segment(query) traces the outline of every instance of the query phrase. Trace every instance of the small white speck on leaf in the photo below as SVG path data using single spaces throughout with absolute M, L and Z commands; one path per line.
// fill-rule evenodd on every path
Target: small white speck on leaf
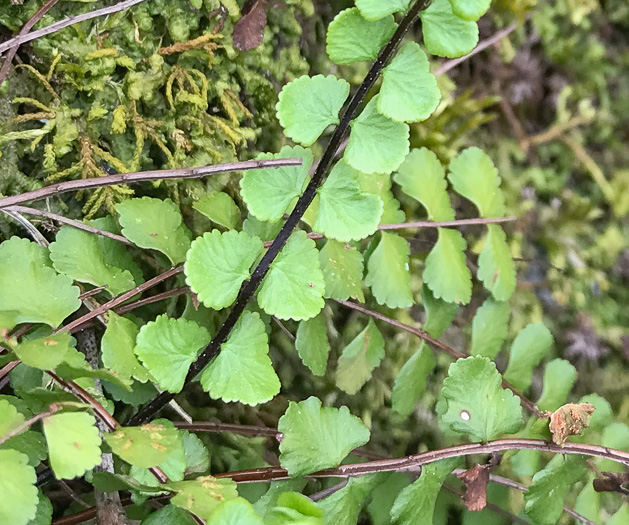
M 460 412 L 460 416 L 463 421 L 468 421 L 471 419 L 471 415 L 470 414 L 467 410 L 463 410 Z

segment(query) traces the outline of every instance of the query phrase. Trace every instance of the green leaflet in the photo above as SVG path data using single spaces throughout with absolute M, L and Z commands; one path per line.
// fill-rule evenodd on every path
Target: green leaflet
M 455 15 L 463 19 L 475 21 L 484 15 L 488 10 L 491 4 L 491 0 L 449 0 Z
M 292 166 L 269 169 L 252 170 L 245 172 L 240 182 L 241 194 L 250 212 L 260 221 L 276 221 L 282 218 L 283 214 L 290 211 L 292 200 L 301 195 L 304 189 L 313 157 L 311 151 L 299 146 L 293 147 L 285 146 L 276 154 L 264 154 L 258 155 L 257 159 L 274 159 L 300 157 L 304 160 L 302 166 Z
M 253 506 L 246 500 L 242 498 L 235 499 L 226 501 L 218 506 L 211 516 L 207 523 L 209 525 L 263 525 L 263 520 L 256 512 Z
M 143 525 L 194 525 L 198 522 L 186 511 L 173 505 L 169 504 L 152 513 L 140 523 Z
M 339 65 L 368 60 L 375 60 L 382 46 L 391 38 L 397 26 L 394 21 L 393 16 L 389 15 L 376 21 L 365 20 L 358 8 L 350 8 L 340 12 L 329 25 L 326 40 L 326 50 L 331 60 Z
M 117 248 L 122 248 L 124 254 L 126 254 L 120 242 L 64 225 L 57 234 L 55 240 L 50 246 L 50 257 L 56 270 L 71 277 L 75 280 L 91 284 L 95 286 L 107 286 L 106 291 L 112 296 L 118 295 L 135 287 L 136 283 L 134 277 L 130 271 L 123 268 L 124 262 L 119 266 L 116 256 Z
M 313 240 L 309 239 L 304 231 L 296 231 L 291 236 L 278 256 L 272 264 L 268 273 L 263 282 L 258 295 L 258 302 L 261 308 L 268 314 L 283 319 L 305 320 L 317 315 L 324 305 L 323 295 L 325 286 L 323 276 L 319 264 L 319 255 Z
M 207 217 L 214 222 L 228 229 L 233 229 L 239 226 L 241 219 L 241 215 L 240 210 L 232 198 L 227 194 L 223 192 L 213 192 L 202 197 L 197 201 L 192 204 L 193 208 Z
M 108 314 L 108 322 L 107 327 L 101 341 L 101 358 L 104 366 L 121 377 L 127 379 L 133 377 L 144 383 L 150 379 L 150 375 L 146 369 L 140 364 L 134 352 L 135 343 L 139 330 L 136 324 L 132 321 L 124 317 L 118 315 L 111 310 Z
M 192 243 L 184 265 L 184 272 L 186 276 L 186 282 L 197 295 L 203 304 L 209 308 L 218 310 L 226 307 L 234 302 L 242 283 L 251 276 L 250 268 L 263 250 L 263 245 L 262 241 L 243 232 L 229 231 L 222 233 L 217 230 L 213 230 L 195 239 Z
M 15 407 L 6 400 L 0 398 L 0 437 L 4 436 L 24 422 L 25 418 Z
M 460 460 L 459 458 L 452 458 L 423 466 L 421 474 L 418 480 L 404 488 L 397 497 L 391 510 L 391 521 L 397 525 L 421 525 L 432 523 L 436 500 L 445 479 L 458 464 Z
M 493 360 L 499 353 L 508 333 L 508 323 L 511 311 L 507 302 L 499 302 L 489 297 L 476 312 L 472 325 L 472 348 L 470 353 L 473 355 L 485 356 Z
M 368 20 L 377 20 L 386 16 L 387 15 L 406 10 L 411 0 L 355 0 L 355 3 L 364 18 Z
M 225 478 L 218 479 L 211 476 L 203 476 L 192 480 L 167 483 L 163 486 L 177 493 L 171 500 L 172 504 L 188 510 L 205 520 L 209 520 L 223 502 L 236 499 L 238 496 L 236 485 L 231 479 Z
M 320 263 L 325 283 L 325 297 L 341 300 L 345 300 L 351 297 L 364 303 L 364 295 L 362 290 L 363 272 L 363 255 L 355 247 L 329 239 L 319 253 Z
M 431 290 L 424 284 L 422 287 L 422 303 L 426 312 L 426 318 L 423 328 L 427 333 L 438 339 L 452 323 L 458 311 L 458 305 L 439 299 L 435 298 Z
M 620 508 L 614 515 L 609 518 L 606 525 L 622 525 L 626 523 L 629 519 L 629 505 L 625 503 Z
M 404 308 L 413 305 L 413 297 L 411 287 L 411 277 L 409 269 L 409 263 L 410 247 L 405 239 L 394 233 L 381 232 L 379 242 L 369 259 L 367 266 L 367 273 L 364 284 L 371 287 L 372 292 L 378 303 L 393 308 Z
M 298 78 L 285 85 L 279 95 L 279 100 L 276 106 L 277 116 L 288 137 L 306 146 L 312 145 L 328 126 L 339 123 L 338 114 L 349 94 L 350 86 L 348 82 L 342 79 L 338 79 L 332 75 L 317 75 L 313 77 L 303 76 Z
M 585 465 L 583 457 L 571 455 L 556 455 L 543 470 L 536 473 L 533 477 L 533 481 L 524 496 L 525 500 L 525 513 L 539 525 L 554 525 L 563 512 L 564 498 L 570 486 L 587 476 L 588 469 Z
M 479 34 L 476 22 L 460 18 L 453 12 L 450 0 L 434 0 L 430 6 L 419 14 L 422 21 L 423 36 L 427 51 L 432 54 L 449 58 L 456 58 L 467 54 L 475 48 L 478 42 Z
M 387 67 L 382 72 L 383 78 L 378 100 L 378 110 L 384 115 L 398 122 L 416 122 L 426 120 L 436 109 L 441 99 L 441 93 L 438 87 L 436 78 L 430 71 L 430 67 L 427 56 L 416 42 L 410 42 L 403 46 Z
M 330 347 L 327 335 L 327 328 L 325 315 L 321 312 L 314 318 L 300 322 L 296 335 L 295 346 L 303 363 L 309 368 L 314 375 L 322 376 L 325 374 Z
M 323 233 L 326 237 L 343 242 L 362 239 L 374 233 L 379 225 L 383 210 L 383 203 L 378 196 L 362 191 L 356 179 L 357 175 L 354 169 L 343 161 L 339 161 L 334 167 L 326 181 L 318 190 L 319 202 L 319 207 L 313 229 L 317 232 Z
M 177 429 L 153 422 L 139 427 L 121 427 L 114 432 L 104 433 L 105 440 L 114 453 L 130 464 L 139 467 L 147 468 L 162 464 L 177 448 L 181 448 L 181 437 Z
M 79 476 L 101 463 L 101 440 L 94 416 L 85 412 L 56 413 L 44 419 L 43 428 L 49 451 L 50 464 L 56 476 L 63 479 L 70 479 Z
M 446 403 L 447 409 L 441 414 L 441 418 L 453 431 L 470 435 L 472 440 L 484 442 L 492 440 L 501 434 L 518 432 L 522 425 L 522 410 L 519 399 L 512 392 L 501 387 L 502 379 L 493 362 L 486 358 L 474 356 L 458 360 L 450 366 L 440 394 L 440 399 Z
M 488 233 L 485 239 L 483 248 L 478 259 L 478 277 L 497 300 L 506 301 L 511 297 L 516 287 L 516 275 L 515 264 L 511 256 L 508 245 L 506 241 L 506 236 L 501 226 L 496 224 L 488 224 Z
M 426 389 L 426 383 L 428 375 L 432 372 L 437 363 L 433 353 L 423 341 L 419 348 L 408 360 L 397 375 L 392 391 L 391 396 L 392 407 L 396 412 L 405 417 L 411 414 L 415 404 Z
M 164 314 L 142 327 L 137 337 L 134 352 L 162 389 L 175 393 L 181 391 L 190 366 L 196 359 L 200 349 L 207 345 L 211 339 L 208 331 L 194 322 L 183 318 L 173 319 Z
M 627 451 L 629 450 L 629 428 L 626 424 L 619 422 L 610 424 L 604 428 L 602 432 L 601 445 L 609 448 Z M 610 459 L 598 459 L 598 469 L 607 472 L 626 472 L 624 466 Z
M 289 407 L 279 421 L 277 429 L 285 435 L 280 445 L 280 464 L 287 469 L 291 477 L 304 475 L 322 469 L 337 466 L 351 450 L 366 443 L 369 439 L 370 433 L 360 419 L 350 413 L 347 407 L 335 408 L 321 406 L 321 400 L 311 397 L 299 403 L 289 402 Z
M 434 294 L 435 298 L 441 298 L 446 301 L 463 304 L 467 304 L 471 300 L 472 286 L 471 273 L 467 266 L 465 252 L 467 244 L 461 233 L 457 230 L 442 228 L 438 228 L 438 241 L 427 256 L 423 275 L 424 281 Z
M 390 173 L 394 171 L 401 165 L 409 151 L 409 126 L 401 122 L 397 122 L 378 112 L 379 95 L 370 100 L 358 117 L 352 121 L 349 141 L 345 151 L 344 158 L 350 166 L 366 174 L 379 173 Z
M 80 307 L 79 288 L 72 285 L 72 279 L 64 275 L 60 275 L 53 269 L 49 259 L 47 250 L 28 240 L 14 237 L 0 244 L 0 311 L 11 312 L 12 323 L 44 323 L 56 328 L 69 315 Z
M 268 339 L 264 325 L 258 313 L 245 312 L 237 323 L 228 339 L 221 347 L 220 353 L 201 374 L 201 383 L 203 388 L 214 399 L 221 399 L 226 402 L 235 401 L 250 405 L 256 405 L 270 400 L 280 391 L 280 383 L 271 363 L 268 353 Z
M 294 492 L 283 492 L 278 496 L 276 506 L 269 510 L 265 515 L 264 525 L 324 525 L 323 516 L 323 512 L 319 505 L 300 493 Z
M 16 355 L 23 363 L 29 366 L 46 370 L 56 368 L 64 359 L 67 351 L 69 350 L 71 337 L 69 333 L 66 332 L 37 339 L 28 340 L 21 343 L 14 349 Z
M 430 220 L 439 221 L 452 221 L 455 217 L 455 213 L 451 205 L 449 196 L 447 192 L 447 184 L 443 167 L 435 154 L 427 148 L 419 148 L 411 151 L 394 176 L 395 182 L 401 186 L 404 193 L 419 201 L 426 209 Z
M 484 151 L 476 147 L 472 147 L 464 150 L 450 162 L 448 177 L 455 191 L 474 203 L 480 212 L 481 217 L 503 217 L 506 212 L 504 197 L 500 188 L 501 181 L 498 172 L 491 159 Z
M 383 202 L 383 212 L 380 223 L 383 224 L 394 224 L 403 222 L 405 219 L 405 214 L 400 209 L 400 204 L 391 191 L 391 179 L 389 175 L 385 173 L 379 174 L 364 174 L 358 171 L 358 180 L 361 187 L 366 192 L 378 195 Z
M 153 249 L 165 254 L 173 265 L 183 262 L 191 241 L 191 233 L 183 223 L 182 217 L 177 205 L 169 199 L 162 200 L 154 198 L 144 197 L 143 198 L 126 200 L 116 205 L 116 210 L 119 214 L 119 221 L 122 227 L 122 234 L 135 244 L 143 248 Z
M 595 490 L 592 482 L 593 476 L 591 473 L 583 488 L 577 497 L 574 506 L 574 511 L 595 523 L 600 523 L 601 501 L 601 494 Z
M 320 505 L 323 510 L 324 522 L 325 525 L 356 525 L 358 521 L 361 511 L 364 506 L 371 491 L 379 484 L 385 481 L 388 475 L 384 474 L 377 474 L 375 475 L 368 475 L 357 478 L 351 478 L 344 487 L 321 501 Z
M 568 396 L 577 378 L 577 372 L 574 366 L 567 361 L 562 359 L 554 359 L 546 364 L 544 371 L 543 384 L 542 392 L 539 399 L 536 403 L 540 410 L 553 412 L 566 402 Z
M 5 503 L 0 506 L 0 523 L 15 525 L 26 525 L 36 517 L 39 498 L 35 484 L 37 477 L 34 467 L 29 465 L 27 456 L 15 450 L 0 450 L 0 470 L 4 475 L 0 477 L 0 492 Z
M 504 373 L 504 379 L 517 389 L 523 391 L 527 389 L 531 383 L 533 370 L 550 351 L 553 343 L 553 338 L 548 328 L 541 323 L 528 324 L 523 330 L 518 333 L 511 347 L 509 362 L 507 368 Z
M 350 342 L 343 350 L 338 362 L 336 374 L 336 382 L 338 387 L 349 394 L 354 395 L 371 377 L 373 369 L 379 365 L 385 354 L 384 345 L 384 340 L 374 321 L 370 319 L 367 327 Z

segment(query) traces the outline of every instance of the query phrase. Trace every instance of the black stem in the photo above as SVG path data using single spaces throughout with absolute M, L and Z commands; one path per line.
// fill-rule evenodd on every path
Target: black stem
M 282 228 L 262 259 L 253 272 L 251 278 L 242 285 L 233 308 L 215 336 L 191 366 L 185 381 L 184 386 L 194 379 L 220 351 L 220 347 L 226 340 L 268 271 L 270 266 L 285 244 L 316 195 L 317 190 L 324 180 L 330 169 L 344 136 L 363 101 L 387 63 L 389 62 L 410 26 L 416 19 L 418 14 L 430 4 L 431 0 L 418 0 L 404 17 L 388 44 L 383 48 L 367 75 L 348 105 L 306 189 Z M 146 404 L 128 420 L 127 425 L 137 425 L 147 421 L 153 416 L 173 398 L 174 394 L 163 392 Z

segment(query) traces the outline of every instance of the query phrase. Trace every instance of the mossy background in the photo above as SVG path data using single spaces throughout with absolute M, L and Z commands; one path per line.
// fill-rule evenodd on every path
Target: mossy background
M 428 146 L 446 162 L 467 144 L 485 148 L 500 170 L 509 214 L 520 218 L 514 226 L 508 226 L 513 256 L 518 257 L 518 288 L 512 299 L 511 337 L 527 324 L 543 320 L 553 331 L 556 341 L 553 353 L 572 362 L 580 372 L 572 397 L 595 392 L 609 400 L 619 421 L 629 424 L 629 240 L 629 5 L 623 0 L 496 0 L 489 15 L 481 20 L 481 40 L 516 20 L 521 24 L 511 36 L 438 78 L 444 100 L 431 119 L 411 126 L 412 147 Z M 16 67 L 0 90 L 0 195 L 16 194 L 59 180 L 102 176 L 115 172 L 197 166 L 251 158 L 261 151 L 278 151 L 285 141 L 273 110 L 283 84 L 303 74 L 336 73 L 357 86 L 369 65 L 334 66 L 325 55 L 325 27 L 347 1 L 290 0 L 285 7 L 270 8 L 262 45 L 244 53 L 234 51 L 231 35 L 243 2 L 234 0 L 151 0 L 109 17 L 79 24 L 20 47 Z M 419 343 L 412 336 L 380 326 L 387 342 L 387 357 L 358 395 L 339 394 L 332 376 L 313 378 L 297 357 L 292 340 L 272 323 L 272 357 L 286 391 L 273 402 L 256 409 L 213 402 L 192 388 L 185 408 L 200 418 L 274 426 L 290 399 L 302 399 L 315 391 L 328 404 L 346 404 L 372 428 L 371 449 L 396 456 L 439 446 L 440 434 L 432 409 L 450 359 L 442 357 L 422 403 L 409 419 L 402 419 L 389 408 L 392 381 Z M 232 196 L 244 212 L 235 175 L 227 174 L 201 180 L 113 187 L 36 204 L 72 218 L 102 217 L 114 213 L 113 204 L 132 195 L 168 197 L 180 205 L 189 226 L 198 235 L 212 226 L 191 208 L 191 203 L 209 192 L 221 190 Z M 209 440 L 216 469 L 231 470 L 262 465 L 270 447 L 267 440 L 226 436 Z M 365 319 L 338 309 L 329 332 L 332 345 L 331 371 L 339 351 L 365 326 Z M 0 36 L 15 34 L 43 2 L 27 0 L 0 5 Z M 479 288 L 443 338 L 456 348 L 467 348 L 471 318 L 486 294 Z M 38 28 L 78 12 L 115 3 L 60 1 L 40 23 Z M 420 230 L 410 240 L 415 268 L 420 268 L 435 239 L 433 231 Z M 423 319 L 421 304 L 407 311 L 388 311 L 373 302 L 368 305 L 411 325 Z M 482 233 L 477 229 L 462 230 L 468 241 L 470 262 L 474 265 Z M 23 231 L 6 217 L 0 217 L 0 240 Z M 398 194 L 406 218 L 422 218 L 417 204 Z M 470 204 L 455 200 L 458 218 L 474 216 Z M 536 399 L 541 389 L 541 374 L 536 374 L 529 398 Z M 140 315 L 149 318 L 165 311 L 163 306 L 147 307 Z M 439 524 L 448 521 L 449 499 L 442 504 Z M 186 307 L 183 299 L 168 304 L 169 312 Z M 418 304 L 421 281 L 413 282 Z M 297 324 L 288 322 L 287 329 L 295 334 Z M 320 153 L 325 137 L 313 150 Z

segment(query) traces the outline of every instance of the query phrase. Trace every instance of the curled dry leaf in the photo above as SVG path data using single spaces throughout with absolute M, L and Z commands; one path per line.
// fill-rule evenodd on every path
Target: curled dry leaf
M 629 473 L 603 472 L 604 478 L 594 479 L 593 485 L 596 492 L 617 492 L 622 494 L 629 495 Z
M 457 476 L 465 485 L 466 489 L 463 498 L 467 509 L 471 511 L 480 511 L 484 509 L 487 503 L 487 487 L 492 467 L 491 463 L 486 465 L 475 465 L 474 467 L 463 472 Z
M 580 435 L 584 429 L 588 427 L 589 420 L 591 415 L 595 409 L 593 405 L 585 403 L 574 404 L 570 403 L 562 406 L 550 415 L 549 429 L 553 435 L 553 442 L 562 447 L 569 435 Z

